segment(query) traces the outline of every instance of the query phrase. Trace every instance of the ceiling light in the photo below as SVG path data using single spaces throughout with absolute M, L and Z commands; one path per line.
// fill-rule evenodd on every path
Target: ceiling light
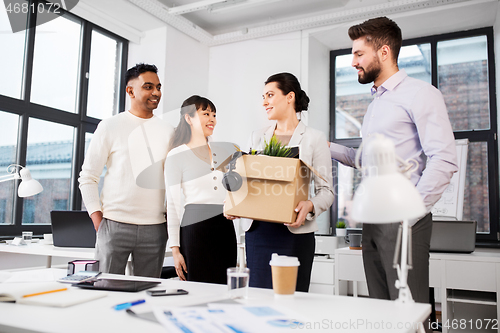
M 211 5 L 228 2 L 227 1 L 229 0 L 205 0 L 201 1 L 185 5 L 173 7 L 168 8 L 168 13 L 174 15 L 180 15 L 205 9 L 209 8 Z
M 235 10 L 239 10 L 248 8 L 261 5 L 268 4 L 276 2 L 283 1 L 284 0 L 233 0 L 222 3 L 209 6 L 208 11 L 211 13 L 225 12 Z

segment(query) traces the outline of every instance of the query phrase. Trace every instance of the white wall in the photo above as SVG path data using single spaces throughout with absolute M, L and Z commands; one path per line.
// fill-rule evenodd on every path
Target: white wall
M 179 117 L 179 108 L 184 100 L 193 95 L 197 95 L 206 96 L 208 91 L 209 71 L 209 47 L 197 41 L 173 28 L 169 28 L 167 35 L 165 74 L 166 75 L 163 81 L 163 95 L 164 111 L 167 112 L 168 119 L 175 119 L 175 127 L 178 123 Z
M 165 79 L 166 65 L 165 67 L 166 59 L 165 55 L 167 52 L 167 34 L 168 28 L 165 26 L 163 27 L 147 31 L 141 39 L 139 43 L 129 42 L 129 51 L 127 68 L 130 68 L 139 63 L 155 64 L 158 68 L 158 75 L 162 84 L 164 84 Z M 165 96 L 164 94 L 157 110 L 159 113 L 163 113 L 164 101 Z M 126 109 L 130 109 L 130 101 L 128 97 L 126 97 Z
M 312 36 L 308 40 L 308 66 L 307 70 L 308 82 L 308 88 L 307 92 L 311 100 L 310 102 L 308 116 L 308 125 L 321 131 L 325 134 L 327 139 L 329 138 L 330 128 L 330 116 L 329 112 L 330 108 L 330 49 Z
M 185 99 L 195 94 L 206 96 L 208 89 L 209 48 L 199 42 L 171 27 L 167 26 L 147 31 L 139 44 L 130 42 L 129 49 L 128 69 L 140 62 L 155 64 L 158 68 L 160 81 L 162 85 L 162 98 L 159 107 L 154 113 L 168 121 L 173 126 L 178 125 L 179 115 L 179 107 Z M 130 106 L 127 100 L 126 109 Z
M 271 124 L 267 119 L 265 112 L 262 106 L 262 91 L 265 81 L 270 75 L 281 72 L 289 72 L 297 76 L 301 81 L 301 32 L 295 32 L 286 34 L 218 46 L 210 47 L 210 53 L 208 91 L 208 97 L 213 101 L 217 108 L 217 115 L 218 123 L 213 136 L 214 140 L 221 141 L 229 141 L 245 147 L 252 131 Z

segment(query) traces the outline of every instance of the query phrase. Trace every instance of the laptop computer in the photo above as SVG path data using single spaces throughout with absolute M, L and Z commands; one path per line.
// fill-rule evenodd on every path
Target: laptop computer
M 475 250 L 476 234 L 477 221 L 458 221 L 438 220 L 434 220 L 433 223 L 432 233 L 430 245 L 430 251 L 435 252 L 471 253 Z
M 94 248 L 96 240 L 96 233 L 91 219 L 86 211 L 51 211 L 51 217 L 53 240 L 54 246 L 61 247 L 73 247 Z

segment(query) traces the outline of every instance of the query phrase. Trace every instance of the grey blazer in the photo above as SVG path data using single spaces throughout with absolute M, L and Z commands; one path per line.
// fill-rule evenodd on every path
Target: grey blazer
M 305 224 L 297 228 L 293 228 L 289 227 L 290 232 L 297 234 L 307 233 L 317 231 L 318 229 L 315 217 L 327 210 L 333 204 L 334 196 L 332 182 L 332 163 L 330 153 L 325 135 L 321 132 L 305 125 L 300 121 L 290 140 L 288 146 L 299 146 L 299 158 L 306 163 L 314 168 L 326 181 L 313 174 L 314 188 L 315 196 L 309 199 L 313 204 L 314 208 L 313 213 L 309 213 L 306 217 Z M 260 150 L 264 149 L 265 141 L 269 142 L 273 135 L 276 125 L 268 127 L 252 132 L 249 145 L 253 149 Z M 242 219 L 242 227 L 246 232 L 251 226 L 253 220 L 249 219 Z

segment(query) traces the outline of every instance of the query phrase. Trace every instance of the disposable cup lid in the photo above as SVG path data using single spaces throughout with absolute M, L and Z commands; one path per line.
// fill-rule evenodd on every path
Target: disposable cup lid
M 272 266 L 300 266 L 300 263 L 297 257 L 286 256 L 282 256 L 275 253 L 273 253 L 272 256 L 271 260 L 269 264 Z

